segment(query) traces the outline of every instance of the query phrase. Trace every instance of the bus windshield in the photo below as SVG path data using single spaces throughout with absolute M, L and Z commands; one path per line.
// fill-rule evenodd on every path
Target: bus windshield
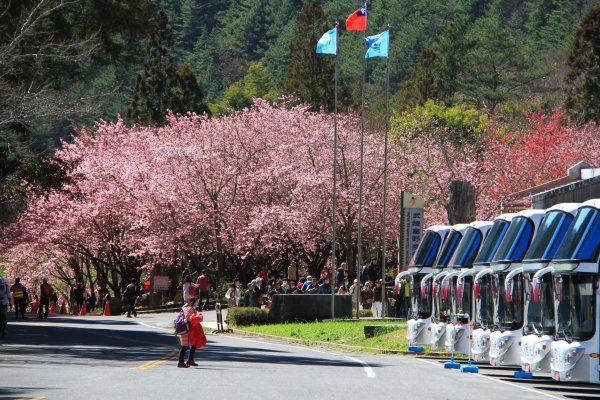
M 451 230 L 446 240 L 445 241 L 438 259 L 436 265 L 437 268 L 443 268 L 447 266 L 450 260 L 463 236 L 461 233 L 455 230 Z
M 451 283 L 451 300 L 452 314 L 456 321 L 464 322 L 468 322 L 467 315 L 471 318 L 473 318 L 471 305 L 473 282 L 473 276 L 467 276 L 462 279 L 464 279 L 461 292 L 457 291 L 458 285 L 458 279 L 453 279 Z M 461 315 L 463 316 L 460 320 L 456 315 Z
M 554 309 L 552 289 L 552 273 L 548 273 L 541 276 L 539 284 L 539 293 L 535 297 L 533 293 L 533 280 L 531 279 L 527 282 L 529 289 L 526 298 L 527 321 L 524 327 L 524 335 L 535 334 L 539 336 L 544 335 L 553 335 L 555 331 Z
M 431 279 L 429 279 L 428 288 L 423 294 L 421 288 L 421 282 L 426 275 L 418 274 L 413 276 L 411 284 L 411 306 L 412 317 L 416 319 L 420 318 L 424 319 L 430 317 L 432 312 L 431 305 L 432 300 L 431 291 Z
M 534 231 L 533 222 L 528 218 L 521 216 L 514 218 L 494 258 L 494 261 L 503 262 L 518 262 L 522 260 L 530 244 Z
M 479 253 L 475 261 L 475 264 L 489 264 L 492 260 L 506 233 L 510 224 L 507 220 L 496 220 L 494 222 L 486 240 L 485 240 Z
M 455 267 L 471 267 L 483 240 L 483 235 L 479 229 L 472 227 L 468 227 L 465 232 L 463 239 L 460 242 L 451 260 L 448 265 Z
M 546 215 L 530 247 L 525 256 L 525 260 L 539 260 L 548 261 L 553 258 L 567 231 L 573 219 L 572 215 L 559 210 L 554 210 L 546 214 Z
M 600 213 L 597 209 L 590 207 L 582 207 L 578 212 L 555 255 L 554 260 L 597 261 L 598 253 L 600 246 Z
M 492 289 L 492 296 L 494 299 L 494 309 L 493 324 L 502 330 L 513 330 L 520 329 L 523 324 L 523 283 L 522 274 L 515 275 L 512 280 L 512 295 L 509 302 L 505 295 L 505 279 L 508 274 L 507 272 L 491 274 Z
M 435 291 L 433 294 L 433 313 L 432 317 L 435 322 L 447 322 L 451 312 L 451 298 L 445 290 L 442 283 L 443 283 L 444 278 L 436 279 Z
M 479 282 L 479 289 L 475 301 L 475 326 L 478 328 L 482 328 L 487 329 L 492 325 L 493 303 L 491 281 L 491 274 L 482 276 Z
M 431 267 L 435 261 L 442 241 L 440 235 L 436 232 L 427 230 L 422 238 L 414 255 L 408 267 Z
M 594 334 L 595 319 L 596 283 L 596 279 L 594 275 L 590 274 L 575 274 L 571 275 L 554 275 L 554 303 L 556 318 L 556 337 L 559 339 L 564 339 L 568 341 L 575 340 L 581 341 L 591 339 Z

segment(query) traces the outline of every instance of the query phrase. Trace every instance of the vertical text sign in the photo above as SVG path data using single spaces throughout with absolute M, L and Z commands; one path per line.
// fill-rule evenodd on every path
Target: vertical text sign
M 403 248 L 404 254 L 403 260 L 405 264 L 401 267 L 405 270 L 418 246 L 422 236 L 424 220 L 424 199 L 404 190 L 402 200 L 403 204 L 404 218 L 404 225 L 403 230 L 404 244 Z

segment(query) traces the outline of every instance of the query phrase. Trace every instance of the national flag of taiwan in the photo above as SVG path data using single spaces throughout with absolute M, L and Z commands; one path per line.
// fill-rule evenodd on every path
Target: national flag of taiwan
M 346 29 L 353 31 L 367 31 L 367 6 L 366 2 L 363 6 L 351 14 L 346 20 Z

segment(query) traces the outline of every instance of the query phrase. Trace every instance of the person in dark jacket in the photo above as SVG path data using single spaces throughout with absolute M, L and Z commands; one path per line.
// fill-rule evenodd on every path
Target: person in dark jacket
M 128 308 L 127 313 L 127 317 L 130 318 L 132 313 L 137 318 L 137 313 L 135 310 L 135 303 L 137 295 L 137 289 L 134 278 L 132 278 L 130 284 L 126 288 L 124 294 L 124 300 Z
M 15 308 L 15 318 L 18 319 L 19 311 L 23 319 L 26 319 L 25 313 L 25 309 L 27 305 L 28 293 L 26 287 L 20 283 L 20 277 L 15 278 L 15 284 L 11 285 L 10 292 L 12 293 L 13 301 Z
M 255 281 L 253 280 L 252 282 L 248 284 L 246 294 L 245 292 L 244 299 L 244 305 L 247 307 L 258 307 L 258 298 L 255 289 Z
M 85 289 L 82 283 L 77 283 L 76 287 L 73 294 L 73 298 L 78 311 L 80 313 L 83 305 L 85 294 Z

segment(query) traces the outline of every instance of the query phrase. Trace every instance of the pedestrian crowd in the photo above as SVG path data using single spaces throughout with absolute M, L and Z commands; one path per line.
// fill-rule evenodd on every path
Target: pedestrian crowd
M 408 282 L 402 282 L 401 287 L 394 287 L 392 277 L 386 276 L 386 294 L 383 293 L 383 279 L 381 275 L 381 269 L 375 260 L 371 260 L 369 264 L 363 266 L 357 279 L 352 277 L 346 263 L 341 263 L 340 267 L 335 271 L 335 278 L 331 267 L 327 266 L 322 269 L 319 274 L 310 275 L 305 267 L 301 267 L 292 262 L 287 269 L 286 274 L 277 269 L 270 270 L 265 266 L 255 270 L 252 274 L 244 277 L 247 283 L 243 285 L 242 280 L 238 275 L 226 290 L 225 297 L 229 308 L 240 306 L 270 308 L 273 296 L 291 294 L 321 294 L 352 295 L 353 310 L 358 306 L 365 310 L 370 309 L 375 317 L 383 318 L 383 302 L 386 301 L 392 311 L 388 314 L 398 317 L 405 317 L 408 312 L 410 292 Z M 204 309 L 209 292 L 210 280 L 205 270 L 195 282 L 191 278 L 190 273 L 186 270 L 184 274 L 182 289 L 184 302 L 191 300 L 200 300 L 199 308 Z M 201 285 L 205 281 L 206 297 L 202 295 L 203 290 Z

